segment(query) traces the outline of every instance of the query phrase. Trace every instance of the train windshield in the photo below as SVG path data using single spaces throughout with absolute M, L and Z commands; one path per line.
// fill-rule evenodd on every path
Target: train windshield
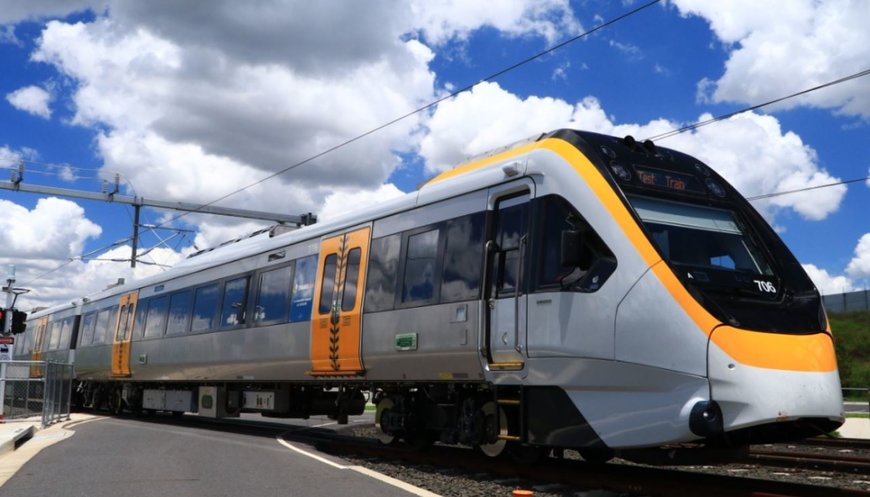
M 690 277 L 694 279 L 705 278 L 705 270 L 724 271 L 761 276 L 773 276 L 773 272 L 753 239 L 745 232 L 733 211 L 635 196 L 631 196 L 630 201 L 664 257 L 672 264 L 691 268 Z

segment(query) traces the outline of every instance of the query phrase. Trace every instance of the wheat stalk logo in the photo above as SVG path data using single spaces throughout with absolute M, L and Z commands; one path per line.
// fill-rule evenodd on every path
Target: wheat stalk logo
M 336 272 L 333 295 L 332 309 L 330 323 L 330 362 L 333 370 L 337 371 L 340 369 L 339 358 L 339 341 L 341 328 L 340 323 L 341 290 L 344 286 L 346 275 L 347 255 L 347 235 L 343 235 L 341 239 L 338 250 L 338 254 Z

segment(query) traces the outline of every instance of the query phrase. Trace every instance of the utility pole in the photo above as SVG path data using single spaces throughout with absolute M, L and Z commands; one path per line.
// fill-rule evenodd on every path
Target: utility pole
M 5 414 L 6 392 L 7 362 L 12 360 L 14 352 L 13 322 L 17 312 L 14 308 L 17 296 L 29 292 L 28 289 L 14 287 L 15 279 L 15 265 L 11 263 L 8 267 L 8 275 L 6 281 L 6 286 L 1 289 L 6 293 L 6 302 L 5 309 L 0 309 L 4 317 L 4 326 L 0 333 L 0 419 Z

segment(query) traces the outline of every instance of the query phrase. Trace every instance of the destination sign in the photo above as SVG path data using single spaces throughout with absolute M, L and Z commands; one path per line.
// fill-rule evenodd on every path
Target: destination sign
M 697 179 L 690 175 L 669 171 L 647 168 L 634 167 L 638 178 L 644 185 L 653 186 L 673 190 L 697 193 L 706 193 Z

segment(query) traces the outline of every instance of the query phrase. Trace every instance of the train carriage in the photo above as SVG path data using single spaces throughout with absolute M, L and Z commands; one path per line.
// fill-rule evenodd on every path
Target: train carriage
M 113 409 L 187 411 L 207 416 L 233 416 L 245 410 L 275 417 L 328 414 L 342 421 L 362 411 L 366 397 L 377 405 L 376 420 L 384 442 L 402 439 L 420 447 L 435 441 L 469 444 L 495 456 L 508 448 L 540 452 L 555 448 L 576 448 L 591 457 L 621 450 L 688 442 L 722 445 L 795 438 L 832 430 L 843 422 L 841 393 L 831 335 L 819 294 L 797 261 L 758 213 L 711 168 L 690 156 L 650 143 L 561 129 L 483 156 L 432 179 L 417 191 L 379 205 L 363 206 L 343 218 L 274 236 L 258 236 L 191 257 L 165 273 L 105 291 L 78 304 L 34 314 L 31 321 L 71 324 L 70 334 L 48 332 L 38 323 L 23 352 L 74 354 L 82 404 Z

